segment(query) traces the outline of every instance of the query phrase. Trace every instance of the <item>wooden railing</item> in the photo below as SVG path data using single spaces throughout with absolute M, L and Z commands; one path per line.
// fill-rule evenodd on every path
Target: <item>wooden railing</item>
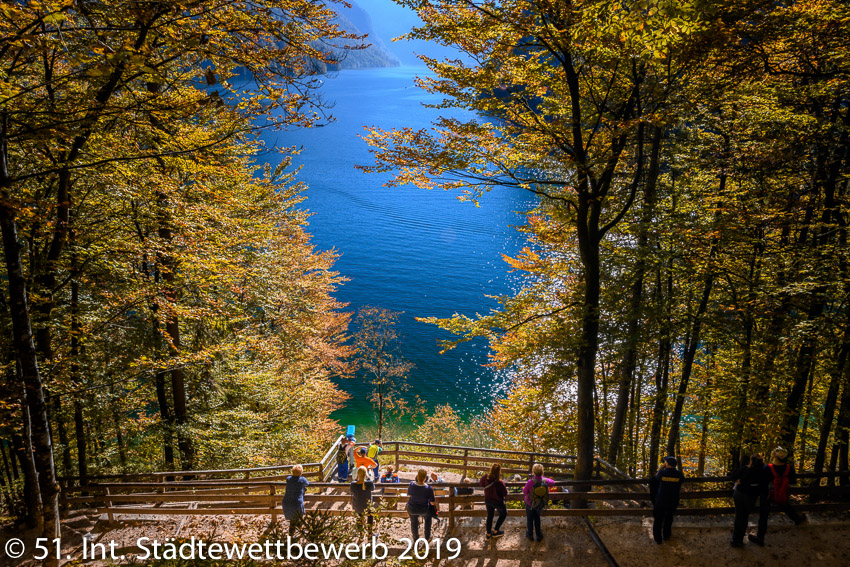
M 65 478 L 62 496 L 65 504 L 94 506 L 112 522 L 116 514 L 150 516 L 179 515 L 226 515 L 231 514 L 270 515 L 274 521 L 280 513 L 280 504 L 285 485 L 285 474 L 294 465 L 282 465 L 274 467 L 204 471 L 185 471 L 88 477 L 98 481 L 81 486 Z M 574 457 L 568 455 L 513 451 L 392 441 L 385 444 L 380 459 L 382 466 L 393 462 L 397 468 L 435 468 L 458 471 L 464 476 L 479 477 L 494 463 L 501 463 L 503 475 L 511 492 L 508 502 L 520 502 L 524 496 L 518 494 L 525 482 L 510 482 L 510 475 L 519 474 L 526 478 L 535 462 L 544 464 L 547 476 L 557 479 L 555 492 L 550 495 L 553 503 L 544 514 L 551 516 L 638 516 L 650 514 L 647 479 L 634 479 L 602 460 L 597 458 L 594 478 L 589 481 L 562 480 L 572 476 Z M 312 480 L 304 501 L 309 510 L 330 514 L 350 514 L 348 485 L 327 481 L 334 476 L 337 440 L 320 461 L 303 465 L 305 477 Z M 724 477 L 685 478 L 679 515 L 725 514 L 735 512 L 731 504 L 731 479 Z M 451 528 L 459 518 L 485 516 L 482 489 L 475 484 L 448 483 L 436 486 L 441 514 L 448 518 Z M 798 505 L 799 510 L 848 510 L 848 502 L 837 502 L 850 496 L 850 486 L 807 486 L 791 488 L 791 495 L 807 495 L 834 502 Z M 397 484 L 376 484 L 374 505 L 379 515 L 405 515 L 406 486 Z M 454 496 L 454 488 L 471 486 L 476 489 L 472 496 Z M 588 503 L 586 508 L 557 507 L 561 503 L 576 500 Z M 832 478 L 838 473 L 800 474 L 800 478 Z M 509 516 L 524 515 L 523 509 L 509 509 Z
M 123 474 L 97 475 L 90 475 L 85 478 L 87 485 L 80 488 L 81 476 L 60 476 L 58 480 L 63 491 L 78 491 L 94 484 L 114 482 L 123 484 L 143 481 L 158 482 L 164 485 L 171 485 L 174 481 L 187 480 L 215 480 L 228 481 L 237 479 L 244 480 L 257 480 L 270 481 L 284 479 L 290 474 L 295 464 L 285 464 L 272 466 L 234 469 L 206 470 L 164 471 Z M 302 463 L 304 477 L 321 481 L 325 481 L 332 476 L 336 469 L 335 455 L 336 447 L 342 438 L 340 435 L 320 461 L 312 463 Z
M 170 484 L 168 492 L 161 492 L 162 483 L 104 483 L 85 487 L 86 491 L 98 493 L 85 496 L 65 496 L 65 502 L 71 504 L 99 505 L 96 510 L 113 522 L 116 514 L 154 516 L 179 515 L 271 515 L 273 522 L 280 513 L 281 496 L 285 488 L 285 482 L 233 481 L 179 481 Z M 648 491 L 640 495 L 633 491 L 608 491 L 624 485 L 621 481 L 597 480 L 589 483 L 603 491 L 579 492 L 566 492 L 576 481 L 558 481 L 550 497 L 553 502 L 543 515 L 549 516 L 645 516 L 651 514 Z M 482 488 L 476 486 L 472 496 L 454 496 L 452 488 L 471 485 L 458 483 L 435 486 L 440 514 L 448 518 L 450 527 L 460 518 L 485 516 Z M 311 484 L 305 497 L 305 505 L 308 510 L 335 515 L 353 513 L 348 505 L 351 499 L 347 484 L 317 482 Z M 682 490 L 683 505 L 678 510 L 679 515 L 709 515 L 733 513 L 730 488 L 720 490 Z M 404 505 L 407 501 L 406 486 L 397 484 L 376 484 L 372 503 L 380 515 L 394 516 L 405 515 Z M 839 499 L 850 495 L 850 487 L 793 487 L 791 495 L 816 495 L 823 499 Z M 798 504 L 799 511 L 848 510 L 848 503 Z M 579 509 L 558 507 L 558 502 L 580 500 L 606 505 Z M 724 500 L 719 506 L 689 506 L 685 503 L 705 500 Z M 522 502 L 523 494 L 509 493 L 508 502 Z M 508 509 L 509 516 L 524 516 L 523 509 Z M 508 482 L 509 489 L 520 490 L 525 483 Z M 690 479 L 689 484 L 701 483 L 703 479 Z M 388 494 L 380 494 L 382 487 Z
M 463 477 L 480 475 L 475 473 L 487 472 L 493 463 L 500 463 L 503 477 L 516 474 L 525 475 L 529 474 L 533 465 L 538 462 L 544 465 L 548 476 L 560 478 L 573 476 L 575 456 L 553 453 L 517 451 L 396 441 L 383 443 L 384 449 L 379 458 L 381 464 L 393 463 L 397 470 L 402 466 L 413 466 L 453 471 L 461 473 Z

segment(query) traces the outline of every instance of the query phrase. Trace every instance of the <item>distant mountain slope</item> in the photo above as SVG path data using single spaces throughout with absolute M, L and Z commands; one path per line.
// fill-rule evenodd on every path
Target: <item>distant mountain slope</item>
M 356 69 L 400 66 L 400 60 L 390 52 L 374 31 L 371 19 L 368 13 L 352 1 L 349 9 L 341 5 L 337 6 L 338 17 L 334 20 L 340 27 L 351 33 L 368 36 L 361 43 L 370 44 L 368 48 L 359 50 L 346 50 L 345 45 L 356 45 L 361 42 L 352 41 L 340 42 L 338 50 L 333 54 L 344 58 L 340 64 L 327 66 L 330 71 L 345 69 Z

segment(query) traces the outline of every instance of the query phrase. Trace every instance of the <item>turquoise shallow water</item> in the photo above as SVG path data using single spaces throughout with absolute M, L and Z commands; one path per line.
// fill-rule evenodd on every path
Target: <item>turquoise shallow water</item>
M 508 377 L 481 366 L 488 361 L 486 343 L 467 344 L 440 356 L 437 341 L 450 336 L 433 326 L 415 321 L 415 317 L 430 316 L 447 317 L 456 312 L 471 315 L 488 312 L 497 303 L 486 296 L 504 294 L 516 286 L 517 277 L 502 260 L 502 253 L 512 254 L 522 247 L 523 237 L 510 226 L 524 222 L 517 212 L 532 208 L 534 197 L 517 189 L 497 189 L 484 196 L 480 207 L 457 201 L 455 194 L 411 188 L 382 188 L 385 177 L 356 170 L 354 165 L 374 163 L 365 142 L 359 138 L 364 126 L 428 128 L 438 112 L 421 106 L 440 99 L 414 87 L 413 76 L 427 72 L 424 68 L 404 67 L 343 72 L 324 80 L 323 98 L 336 104 L 332 111 L 337 121 L 320 128 L 290 132 L 267 132 L 264 137 L 266 144 L 304 147 L 295 162 L 303 167 L 298 178 L 309 186 L 304 206 L 312 212 L 309 230 L 318 249 L 337 249 L 342 255 L 335 268 L 351 280 L 336 294 L 352 311 L 366 304 L 404 312 L 399 321 L 403 356 L 415 364 L 409 380 L 411 394 L 419 395 L 429 407 L 447 403 L 467 415 L 488 406 L 503 390 Z M 335 416 L 344 424 L 352 423 L 361 427 L 375 422 L 368 399 L 369 387 L 358 379 L 342 380 L 339 385 L 353 397 Z

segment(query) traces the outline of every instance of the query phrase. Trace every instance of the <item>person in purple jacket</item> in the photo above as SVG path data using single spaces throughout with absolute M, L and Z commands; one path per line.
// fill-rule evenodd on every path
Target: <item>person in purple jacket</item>
M 549 478 L 543 476 L 544 469 L 542 465 L 538 463 L 532 467 L 532 476 L 523 488 L 527 521 L 527 528 L 526 537 L 530 540 L 534 540 L 534 533 L 536 530 L 536 541 L 540 541 L 544 538 L 541 529 L 541 513 L 548 503 L 549 499 L 549 489 L 555 486 L 555 481 Z
M 504 532 L 500 529 L 507 516 L 507 511 L 505 500 L 508 492 L 505 484 L 500 478 L 500 464 L 496 463 L 491 466 L 489 473 L 481 478 L 480 485 L 484 488 L 485 504 L 487 512 L 485 539 L 489 539 L 503 536 Z M 494 531 L 493 528 L 493 518 L 497 509 L 500 513 Z

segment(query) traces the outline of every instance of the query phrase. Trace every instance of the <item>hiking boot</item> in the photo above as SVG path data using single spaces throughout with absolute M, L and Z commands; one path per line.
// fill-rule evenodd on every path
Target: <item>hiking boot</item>
M 765 546 L 764 540 L 759 538 L 756 536 L 752 534 L 748 534 L 747 537 L 749 541 L 758 545 L 761 547 Z
M 493 537 L 491 532 L 486 532 L 485 537 L 486 540 L 492 539 L 490 538 Z
M 731 547 L 740 548 L 744 547 L 744 545 L 743 541 L 737 541 L 733 540 L 732 542 L 731 540 Z
M 526 538 L 530 541 L 534 541 L 534 539 L 532 535 L 526 534 Z
M 543 536 L 544 535 L 540 534 L 536 536 L 536 541 L 539 542 L 543 540 Z
M 494 530 L 491 535 L 491 537 L 496 538 L 500 537 L 504 535 L 504 531 L 500 530 Z
M 795 525 L 799 525 L 807 522 L 808 518 L 806 514 L 800 514 L 796 520 L 794 521 Z

